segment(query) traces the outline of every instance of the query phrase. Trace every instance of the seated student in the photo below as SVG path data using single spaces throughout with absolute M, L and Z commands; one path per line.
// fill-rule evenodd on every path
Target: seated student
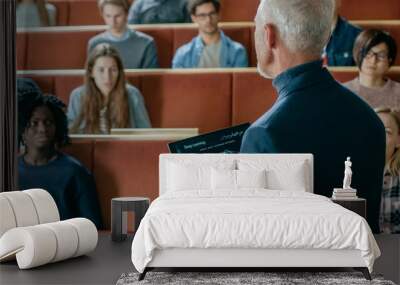
M 397 49 L 395 40 L 387 33 L 379 30 L 372 29 L 363 31 L 358 37 L 355 44 L 353 55 L 359 69 L 359 76 L 351 81 L 344 83 L 345 86 L 364 99 L 374 108 L 381 106 L 396 108 L 400 108 L 400 83 L 393 81 L 386 77 L 388 71 L 395 61 Z
M 188 8 L 191 14 L 192 21 L 197 24 L 199 31 L 199 35 L 190 42 L 184 45 L 177 50 L 172 63 L 172 68 L 195 68 L 236 67 L 248 67 L 248 61 L 246 49 L 239 43 L 232 40 L 223 33 L 218 27 L 220 4 L 218 0 L 190 0 L 188 3 Z
M 129 10 L 128 21 L 129 24 L 146 24 L 169 23 L 180 23 L 191 22 L 190 16 L 187 9 L 187 0 L 135 0 L 131 6 Z
M 341 5 L 341 0 L 335 0 L 335 12 L 334 17 L 332 23 L 332 33 L 329 41 L 324 51 L 324 57 L 326 57 L 328 66 L 354 66 L 355 64 L 352 56 L 352 52 L 355 39 L 362 30 L 358 27 L 351 24 L 346 20 L 338 14 L 339 9 Z
M 50 26 L 56 26 L 56 7 L 52 4 L 48 3 L 44 0 L 16 0 L 16 24 L 18 28 L 28 28 Z
M 98 6 L 105 23 L 108 27 L 106 31 L 91 38 L 88 43 L 88 54 L 100 43 L 108 43 L 114 46 L 121 56 L 125 68 L 129 69 L 142 68 L 157 68 L 158 66 L 157 52 L 155 43 L 152 37 L 141 32 L 130 29 L 127 25 L 127 18 L 129 6 L 126 0 L 99 0 Z
M 111 128 L 150 128 L 151 124 L 145 107 L 144 100 L 138 89 L 126 83 L 123 65 L 118 53 L 115 48 L 108 44 L 99 44 L 92 51 L 89 56 L 86 63 L 85 84 L 72 91 L 68 108 L 68 117 L 70 129 L 72 133 L 101 134 L 108 134 Z
M 41 92 L 39 87 L 38 86 L 35 81 L 30 78 L 17 78 L 16 86 L 17 88 L 17 94 L 23 93 L 27 93 L 34 92 L 35 95 L 37 92 Z
M 393 109 L 387 108 L 377 108 L 375 110 L 385 126 L 386 132 L 386 164 L 385 169 L 381 203 L 381 209 L 380 224 L 381 230 L 385 233 L 400 233 L 400 117 L 400 113 L 396 113 Z
M 23 90 L 19 87 L 18 98 L 18 133 L 20 142 L 24 145 L 24 150 L 18 159 L 18 167 L 19 189 L 42 188 L 49 192 L 54 199 L 59 211 L 61 220 L 77 217 L 89 218 L 98 228 L 102 228 L 101 214 L 94 179 L 87 169 L 78 161 L 70 156 L 58 151 L 58 148 L 68 143 L 67 119 L 63 109 L 65 105 L 55 97 L 50 95 L 44 96 L 38 89 L 30 88 Z

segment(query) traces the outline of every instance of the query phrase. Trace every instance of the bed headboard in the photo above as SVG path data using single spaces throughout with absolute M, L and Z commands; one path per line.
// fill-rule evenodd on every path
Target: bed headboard
M 171 162 L 203 166 L 206 165 L 212 165 L 222 160 L 227 161 L 231 161 L 235 163 L 236 167 L 242 163 L 260 163 L 269 165 L 272 167 L 279 167 L 279 165 L 290 165 L 301 164 L 305 166 L 301 168 L 302 173 L 299 175 L 303 175 L 307 185 L 305 188 L 306 192 L 313 193 L 313 154 L 160 154 L 159 161 L 159 196 L 167 192 L 167 170 L 168 166 Z M 285 170 L 282 170 L 283 176 Z

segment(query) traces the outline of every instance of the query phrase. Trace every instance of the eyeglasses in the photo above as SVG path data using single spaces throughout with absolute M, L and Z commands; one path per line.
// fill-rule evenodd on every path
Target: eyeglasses
M 384 51 L 380 52 L 375 52 L 371 50 L 369 51 L 368 52 L 365 57 L 368 59 L 372 59 L 374 56 L 377 60 L 378 61 L 384 61 L 388 60 L 388 54 L 385 52 Z
M 218 13 L 215 11 L 208 13 L 203 13 L 195 15 L 199 20 L 204 20 L 209 17 L 211 19 L 215 19 L 217 17 Z

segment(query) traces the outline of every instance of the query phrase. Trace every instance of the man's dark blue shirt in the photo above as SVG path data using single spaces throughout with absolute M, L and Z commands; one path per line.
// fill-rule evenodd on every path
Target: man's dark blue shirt
M 344 162 L 349 155 L 353 163 L 353 178 L 351 186 L 358 190 L 358 196 L 367 199 L 367 219 L 374 233 L 379 231 L 379 212 L 385 156 L 385 130 L 379 118 L 367 104 L 355 94 L 341 85 L 334 79 L 326 68 L 322 67 L 322 61 L 314 61 L 290 69 L 279 75 L 273 82 L 274 86 L 278 93 L 278 98 L 272 108 L 251 125 L 242 138 L 241 153 L 312 153 L 314 157 L 314 193 L 330 197 L 334 187 L 342 187 L 344 171 Z

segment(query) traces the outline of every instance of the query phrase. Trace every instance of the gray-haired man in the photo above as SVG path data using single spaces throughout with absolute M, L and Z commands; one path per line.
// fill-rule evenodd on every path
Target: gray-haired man
M 343 177 L 342 161 L 348 156 L 352 156 L 353 166 L 353 185 L 358 191 L 359 196 L 367 199 L 367 219 L 374 233 L 379 231 L 379 209 L 385 153 L 385 130 L 375 113 L 362 99 L 336 82 L 327 69 L 322 66 L 321 54 L 330 34 L 334 7 L 334 0 L 262 0 L 256 16 L 255 42 L 259 72 L 263 77 L 274 78 L 273 84 L 278 93 L 278 98 L 274 106 L 254 123 L 246 132 L 243 138 L 241 152 L 248 153 L 312 153 L 314 157 L 314 193 L 330 197 L 333 188 L 341 185 Z

